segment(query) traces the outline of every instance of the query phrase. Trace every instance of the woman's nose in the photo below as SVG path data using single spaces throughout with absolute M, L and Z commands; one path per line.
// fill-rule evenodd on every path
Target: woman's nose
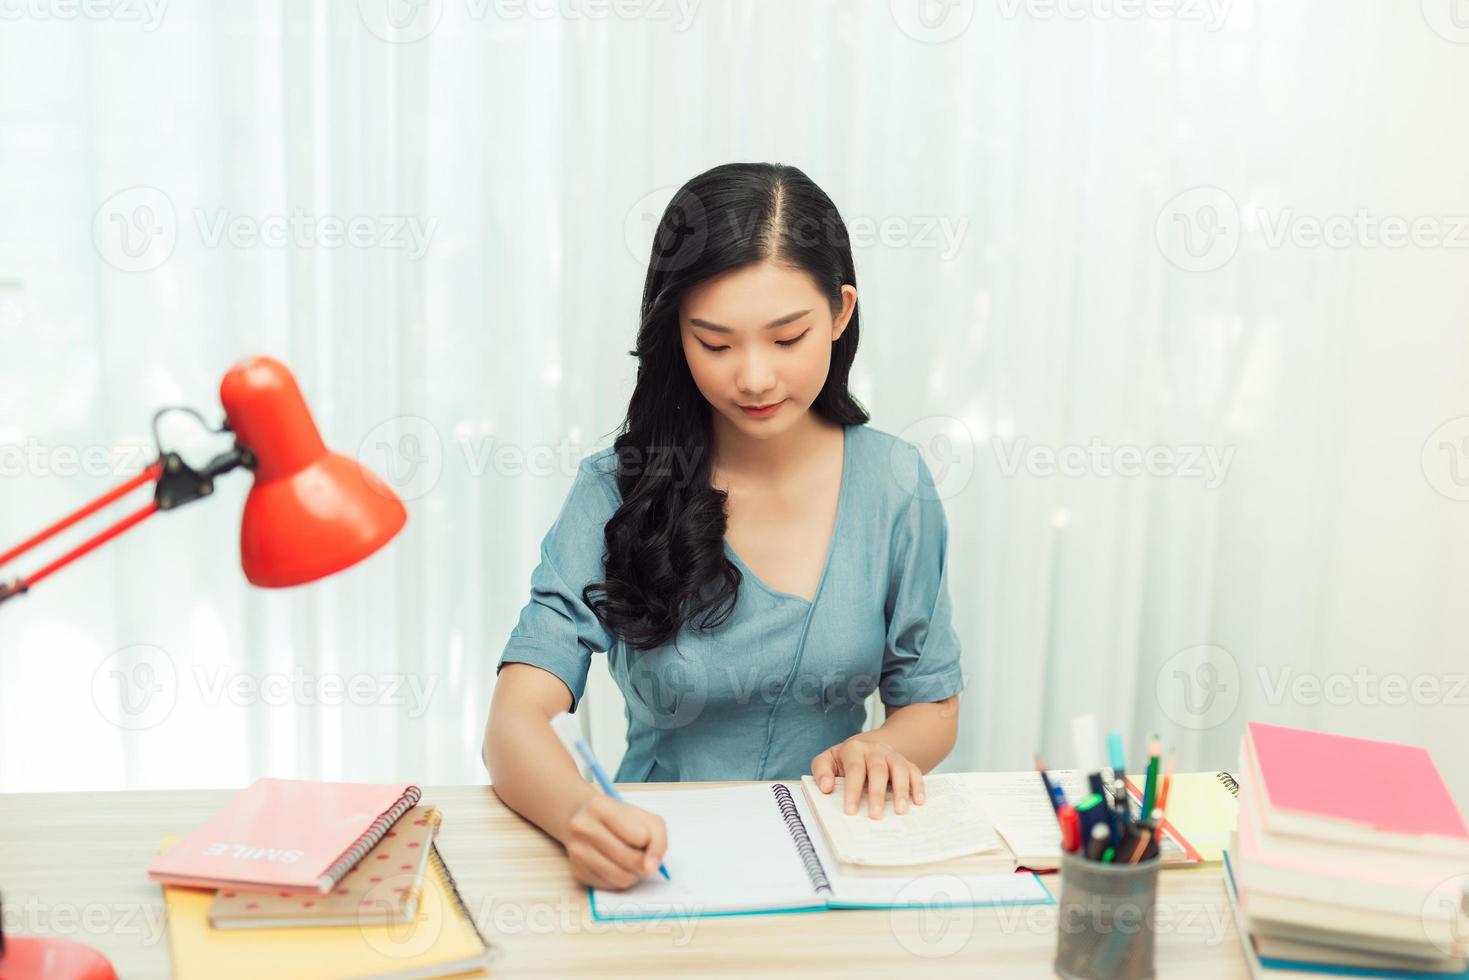
M 741 391 L 756 394 L 767 391 L 772 387 L 774 376 L 767 359 L 760 352 L 751 352 L 742 360 L 737 377 L 737 384 Z

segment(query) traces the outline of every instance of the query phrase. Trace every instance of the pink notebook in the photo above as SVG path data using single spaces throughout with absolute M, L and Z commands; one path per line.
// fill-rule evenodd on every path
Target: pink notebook
M 1339 839 L 1345 836 L 1366 840 L 1383 835 L 1407 837 L 1435 836 L 1469 842 L 1469 832 L 1428 751 L 1420 747 L 1251 722 L 1248 727 L 1249 746 L 1260 783 L 1261 811 L 1269 831 L 1316 834 Z
M 147 869 L 153 881 L 193 887 L 283 891 L 326 894 L 377 843 L 402 814 L 419 802 L 421 791 L 410 784 L 351 784 L 296 780 L 260 779 L 156 860 Z

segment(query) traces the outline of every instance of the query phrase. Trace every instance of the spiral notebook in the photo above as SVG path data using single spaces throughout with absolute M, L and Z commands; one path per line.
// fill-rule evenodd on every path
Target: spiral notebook
M 252 980 L 263 977 L 289 977 L 293 980 L 343 980 L 347 978 L 392 978 L 410 980 L 444 977 L 485 976 L 500 954 L 479 931 L 438 848 L 430 844 L 423 894 L 412 923 L 400 924 L 372 911 L 366 912 L 352 925 L 305 928 L 217 929 L 210 926 L 207 913 L 214 896 L 204 889 L 164 886 L 168 939 L 174 980 Z
M 414 921 L 428 863 L 428 855 L 443 820 L 438 810 L 430 805 L 418 805 L 407 811 L 331 892 L 325 895 L 219 889 L 210 907 L 208 916 L 211 927 L 225 929 L 312 927 L 332 925 L 357 925 L 368 913 L 392 923 L 406 924 Z
M 155 882 L 199 888 L 225 888 L 326 895 L 422 796 L 418 787 L 406 784 L 359 784 L 260 778 L 149 865 L 148 877 Z
M 671 879 L 651 875 L 625 891 L 590 890 L 592 916 L 599 921 L 814 911 L 830 909 L 1054 904 L 1051 893 L 1034 874 L 967 874 L 935 871 L 876 874 L 847 867 L 837 862 L 797 784 L 774 783 L 724 788 L 638 791 L 626 793 L 628 802 L 665 818 L 670 844 L 664 860 Z

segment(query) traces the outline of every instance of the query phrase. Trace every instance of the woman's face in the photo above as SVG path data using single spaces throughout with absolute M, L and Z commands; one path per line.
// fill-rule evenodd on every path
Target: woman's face
M 843 305 L 835 317 L 825 296 L 806 273 L 768 260 L 729 271 L 688 290 L 679 311 L 681 341 L 694 381 L 711 406 L 741 432 L 765 440 L 787 431 L 804 416 L 824 386 L 829 370 L 833 343 L 841 336 L 855 307 L 856 291 L 850 284 L 842 287 Z M 773 406 L 775 410 L 752 414 L 745 408 Z

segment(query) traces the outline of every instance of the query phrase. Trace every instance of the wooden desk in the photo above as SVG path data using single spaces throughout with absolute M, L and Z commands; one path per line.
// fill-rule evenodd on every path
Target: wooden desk
M 504 806 L 488 786 L 428 787 L 424 799 L 444 811 L 439 847 L 482 931 L 499 949 L 496 977 L 793 976 L 805 979 L 833 974 L 890 978 L 921 970 L 924 975 L 1005 978 L 1050 976 L 1056 936 L 1056 907 L 830 912 L 641 923 L 603 923 L 591 919 L 585 892 L 572 881 L 560 846 Z M 161 889 L 144 874 L 162 836 L 186 833 L 226 802 L 234 790 L 0 795 L 0 879 L 7 932 L 14 934 L 58 934 L 84 941 L 107 954 L 123 979 L 169 977 L 170 959 L 163 927 Z M 1159 978 L 1242 978 L 1248 976 L 1217 870 L 1167 870 L 1161 875 L 1156 967 Z

